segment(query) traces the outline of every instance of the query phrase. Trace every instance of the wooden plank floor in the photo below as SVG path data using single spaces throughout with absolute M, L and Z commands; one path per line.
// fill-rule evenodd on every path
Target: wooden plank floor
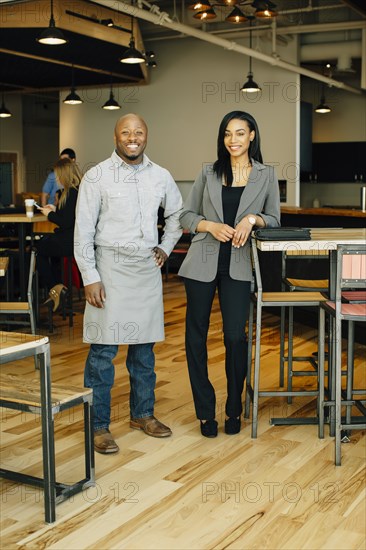
M 107 456 L 96 454 L 96 486 L 57 506 L 57 522 L 51 526 L 44 523 L 43 494 L 39 489 L 1 480 L 1 548 L 12 549 L 191 549 L 365 549 L 365 433 L 353 431 L 350 443 L 342 445 L 342 467 L 334 467 L 334 443 L 327 430 L 325 440 L 318 440 L 316 426 L 269 426 L 271 416 L 314 415 L 316 401 L 312 398 L 296 398 L 291 406 L 282 398 L 260 399 L 260 419 L 257 440 L 250 439 L 250 421 L 245 421 L 241 433 L 231 437 L 223 433 L 225 394 L 224 357 L 219 310 L 215 302 L 209 337 L 210 373 L 217 392 L 217 418 L 219 422 L 219 436 L 215 439 L 202 438 L 192 402 L 184 351 L 185 296 L 183 286 L 176 276 L 170 275 L 169 282 L 165 283 L 166 341 L 156 345 L 156 416 L 172 427 L 172 438 L 158 440 L 129 428 L 128 377 L 124 364 L 126 348 L 121 347 L 117 358 L 111 429 L 121 449 L 119 454 Z M 40 422 L 38 417 L 1 408 L 1 465 L 5 468 L 19 469 L 32 475 L 42 475 Z M 83 386 L 83 370 L 88 347 L 81 343 L 82 307 L 80 302 L 73 330 L 60 318 L 56 318 L 57 330 L 51 337 L 53 382 Z M 83 470 L 83 425 L 81 409 L 76 408 L 56 416 L 57 481 L 70 482 L 81 477 Z M 267 316 L 263 337 L 263 384 L 268 388 L 278 383 L 278 318 Z M 316 331 L 298 326 L 296 336 L 296 350 L 302 355 L 316 350 Z M 16 364 L 16 374 L 30 378 L 34 377 L 34 360 L 24 360 Z M 365 346 L 356 345 L 357 378 L 365 377 Z M 314 382 L 314 376 L 294 381 L 310 387 Z M 4 372 L 15 372 L 15 365 L 3 365 Z

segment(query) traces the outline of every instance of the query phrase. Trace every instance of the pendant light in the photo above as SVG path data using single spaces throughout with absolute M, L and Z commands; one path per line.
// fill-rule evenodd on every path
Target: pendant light
M 243 23 L 247 21 L 248 19 L 240 9 L 236 6 L 235 6 L 231 13 L 224 20 L 235 24 L 239 23 Z
M 49 3 L 51 4 L 50 9 L 50 16 L 49 27 L 43 30 L 39 37 L 37 39 L 38 43 L 49 45 L 61 45 L 67 43 L 67 41 L 64 36 L 61 30 L 56 27 L 54 18 L 53 13 L 53 0 Z
M 252 65 L 252 59 L 250 55 L 249 58 L 249 71 L 247 75 L 248 81 L 242 86 L 241 91 L 244 93 L 250 93 L 259 92 L 262 90 L 261 89 L 257 83 L 253 80 Z M 249 37 L 250 39 L 250 49 L 252 49 L 252 22 L 253 16 L 248 16 L 250 23 Z
M 202 21 L 211 20 L 211 19 L 215 19 L 217 16 L 214 10 L 210 4 L 210 8 L 203 8 L 203 10 L 199 11 L 196 12 L 193 17 Z
M 276 5 L 269 0 L 254 0 L 255 1 L 251 4 L 256 10 L 254 15 L 259 18 L 272 18 L 277 16 L 277 12 L 275 11 Z
M 12 113 L 6 108 L 4 98 L 4 94 L 2 94 L 2 104 L 0 108 L 0 118 L 8 118 L 12 116 Z
M 74 66 L 72 66 L 72 78 L 71 91 L 63 101 L 63 103 L 71 105 L 76 105 L 81 104 L 84 102 L 76 92 L 76 89 L 74 83 Z
M 133 33 L 133 25 L 134 19 L 131 15 L 131 39 L 129 43 L 129 48 L 120 59 L 120 62 L 128 64 L 136 64 L 140 63 L 145 62 L 145 57 L 140 51 L 135 48 L 135 43 Z
M 106 101 L 102 107 L 103 109 L 108 110 L 117 110 L 121 108 L 121 107 L 118 102 L 114 99 L 114 96 L 112 86 L 112 82 L 111 84 L 110 91 L 110 95 L 108 100 Z
M 204 10 L 211 9 L 211 6 L 209 2 L 203 2 L 205 1 L 200 2 L 199 0 L 188 5 L 188 9 L 196 11 L 200 11 Z
M 324 89 L 324 85 L 323 84 L 322 91 L 322 92 L 320 100 L 320 104 L 315 108 L 315 112 L 321 114 L 325 114 L 331 112 L 331 111 L 330 107 L 326 104 L 325 97 Z

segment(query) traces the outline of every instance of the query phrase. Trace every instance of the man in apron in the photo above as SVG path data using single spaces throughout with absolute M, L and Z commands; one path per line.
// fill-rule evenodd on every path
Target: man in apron
M 161 268 L 182 234 L 179 218 L 182 207 L 182 199 L 178 188 L 169 172 L 151 161 L 144 153 L 147 142 L 147 126 L 142 118 L 134 114 L 127 114 L 117 121 L 114 134 L 115 149 L 110 157 L 87 172 L 81 182 L 76 211 L 75 238 L 75 255 L 84 283 L 86 302 L 83 341 L 91 344 L 84 372 L 85 386 L 93 388 L 94 416 L 94 446 L 96 451 L 104 454 L 117 452 L 119 449 L 110 432 L 111 389 L 114 382 L 114 360 L 120 344 L 128 344 L 126 364 L 130 377 L 130 426 L 154 437 L 168 437 L 172 431 L 154 417 L 155 387 L 154 356 L 153 347 L 155 342 L 164 340 L 164 328 Z M 165 227 L 161 242 L 158 247 L 158 210 L 161 205 L 164 209 Z

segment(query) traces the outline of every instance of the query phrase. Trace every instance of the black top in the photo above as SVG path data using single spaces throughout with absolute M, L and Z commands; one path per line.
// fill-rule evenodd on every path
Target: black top
M 74 188 L 71 188 L 65 203 L 61 208 L 56 207 L 56 212 L 51 212 L 48 216 L 48 220 L 58 225 L 55 229 L 53 233 L 45 236 L 37 242 L 36 246 L 40 254 L 53 257 L 72 256 L 73 254 L 74 233 L 75 219 L 75 211 L 78 194 L 78 190 Z
M 55 212 L 50 212 L 48 216 L 48 220 L 54 223 L 58 226 L 55 230 L 55 232 L 69 235 L 73 235 L 75 223 L 75 213 L 76 205 L 78 194 L 78 190 L 74 188 L 70 188 L 65 204 L 60 208 L 57 206 Z
M 236 187 L 222 186 L 222 199 L 223 209 L 224 223 L 234 228 L 235 220 L 240 200 L 245 187 L 244 186 Z M 224 243 L 220 242 L 220 248 L 218 264 L 220 273 L 229 272 L 229 268 L 232 246 L 232 240 Z

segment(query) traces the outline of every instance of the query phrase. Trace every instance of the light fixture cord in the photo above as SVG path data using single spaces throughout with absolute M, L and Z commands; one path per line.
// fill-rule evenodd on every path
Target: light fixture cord
M 55 22 L 53 12 L 53 0 L 50 0 L 51 6 L 51 10 L 50 19 L 53 24 L 55 24 Z
M 250 25 L 250 35 L 249 33 L 250 39 L 250 50 L 252 50 L 252 20 L 251 18 L 249 23 Z M 250 54 L 249 59 L 249 72 L 251 75 L 252 71 L 252 58 Z

